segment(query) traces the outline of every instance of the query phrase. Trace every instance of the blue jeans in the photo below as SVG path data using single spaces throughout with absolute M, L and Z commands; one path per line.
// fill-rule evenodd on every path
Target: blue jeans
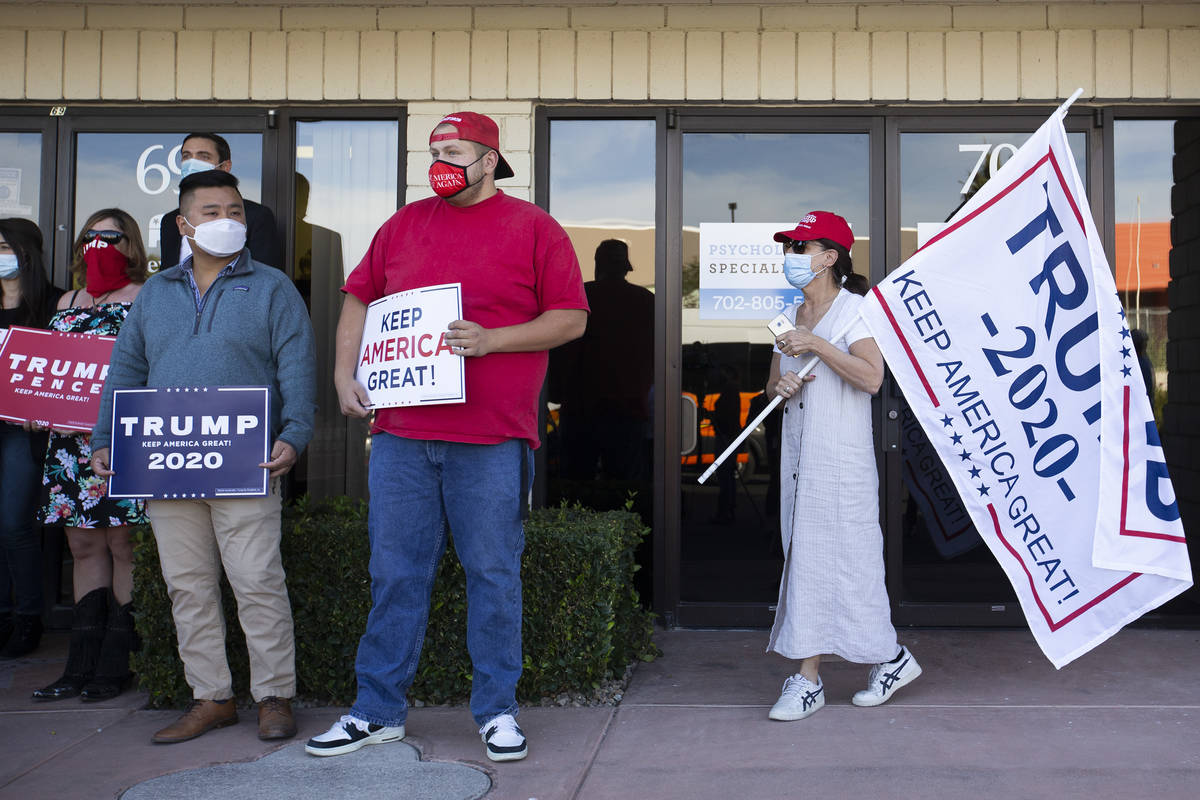
M 373 605 L 357 653 L 357 698 L 349 713 L 374 724 L 393 726 L 404 724 L 407 713 L 406 695 L 417 669 L 425 633 L 434 578 L 446 544 L 447 522 L 453 534 L 454 545 L 466 575 L 468 605 L 467 642 L 473 668 L 471 712 L 479 726 L 501 714 L 517 714 L 515 691 L 522 668 L 522 601 L 520 572 L 524 538 L 521 512 L 532 482 L 533 464 L 531 449 L 520 439 L 487 445 L 409 439 L 378 432 L 372 438 L 369 480 L 370 497 L 369 524 Z
M 44 458 L 45 437 L 27 432 L 17 425 L 0 422 L 0 615 L 12 614 L 14 607 L 17 614 L 39 616 L 42 612 L 42 577 L 40 543 L 34 529 L 37 495 L 41 477 L 41 465 Z M 42 446 L 41 452 L 34 452 L 38 441 Z

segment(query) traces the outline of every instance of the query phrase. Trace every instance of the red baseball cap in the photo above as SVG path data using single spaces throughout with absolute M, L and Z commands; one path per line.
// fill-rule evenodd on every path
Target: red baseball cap
M 850 250 L 855 240 L 849 225 L 843 217 L 828 211 L 813 211 L 804 216 L 792 230 L 777 232 L 773 237 L 776 242 L 784 242 L 788 240 L 805 241 L 820 239 L 828 239 Z
M 478 143 L 496 151 L 499 160 L 495 172 L 495 179 L 514 177 L 514 172 L 499 150 L 499 131 L 497 123 L 488 116 L 473 112 L 463 111 L 453 113 L 443 117 L 435 127 L 449 125 L 455 127 L 456 133 L 430 134 L 430 143 L 457 138 Z

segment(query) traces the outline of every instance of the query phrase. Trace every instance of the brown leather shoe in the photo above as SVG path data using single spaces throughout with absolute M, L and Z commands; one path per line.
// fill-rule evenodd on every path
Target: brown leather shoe
M 285 739 L 293 737 L 298 731 L 291 707 L 291 699 L 272 696 L 262 698 L 258 705 L 258 737 L 262 740 Z
M 235 702 L 231 699 L 221 702 L 210 700 L 194 700 L 188 710 L 172 724 L 160 730 L 153 735 L 152 742 L 165 744 L 181 742 L 193 739 L 215 728 L 225 727 L 234 724 L 238 721 Z

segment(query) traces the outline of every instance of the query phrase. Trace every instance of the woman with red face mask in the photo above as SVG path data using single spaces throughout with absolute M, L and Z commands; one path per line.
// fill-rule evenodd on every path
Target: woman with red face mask
M 58 681 L 33 693 L 34 699 L 57 700 L 81 695 L 85 701 L 113 698 L 126 688 L 130 679 L 129 654 L 135 640 L 132 612 L 132 548 L 129 526 L 147 523 L 142 501 L 108 499 L 106 482 L 92 473 L 90 435 L 52 431 L 44 463 L 39 523 L 64 527 L 73 558 L 74 615 L 66 669 Z M 103 209 L 91 215 L 74 243 L 71 269 L 79 289 L 64 294 L 48 327 L 65 332 L 116 336 L 148 273 L 148 261 L 138 225 L 129 214 L 119 209 Z

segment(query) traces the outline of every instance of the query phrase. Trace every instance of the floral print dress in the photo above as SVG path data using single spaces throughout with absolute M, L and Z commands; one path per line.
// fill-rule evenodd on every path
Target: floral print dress
M 107 485 L 105 479 L 97 477 L 90 466 L 91 450 L 89 434 L 64 434 L 51 431 L 43 471 L 39 523 L 49 526 L 65 526 L 81 528 L 102 528 L 144 524 L 148 522 L 142 501 L 126 499 L 113 500 L 107 497 Z M 116 336 L 129 311 L 130 303 L 108 303 L 92 307 L 75 307 L 59 311 L 52 317 L 48 326 L 51 330 Z

